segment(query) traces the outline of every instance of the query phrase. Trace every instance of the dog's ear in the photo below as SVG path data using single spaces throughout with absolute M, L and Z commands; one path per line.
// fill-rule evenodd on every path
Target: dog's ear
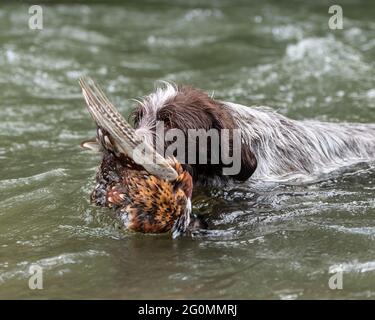
M 246 143 L 241 143 L 241 152 L 238 154 L 233 154 L 233 130 L 237 128 L 236 123 L 229 111 L 221 102 L 215 100 L 205 93 L 199 90 L 189 87 L 179 87 L 178 93 L 174 98 L 167 102 L 165 106 L 159 110 L 157 117 L 166 124 L 166 129 L 175 128 L 181 129 L 188 137 L 188 129 L 206 129 L 204 130 L 216 129 L 220 132 L 223 128 L 230 130 L 229 137 L 229 151 L 232 156 L 241 157 L 241 168 L 238 174 L 231 176 L 231 178 L 241 181 L 247 180 L 255 171 L 257 167 L 257 160 L 250 148 Z M 193 177 L 206 176 L 223 176 L 223 167 L 230 167 L 221 162 L 218 164 L 198 164 L 192 165 L 193 173 Z M 207 152 L 207 159 L 210 159 L 213 145 L 209 145 Z M 222 141 L 216 151 L 221 155 L 220 147 L 221 149 Z M 196 152 L 197 156 L 201 150 L 197 150 Z
M 242 143 L 241 148 L 241 168 L 239 173 L 233 177 L 237 180 L 241 181 L 245 181 L 251 177 L 255 171 L 258 165 L 257 160 L 255 156 L 248 145 L 244 143 Z

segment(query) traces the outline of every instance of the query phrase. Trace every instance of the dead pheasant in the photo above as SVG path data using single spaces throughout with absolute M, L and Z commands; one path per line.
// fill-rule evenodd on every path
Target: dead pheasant
M 115 209 L 128 229 L 145 233 L 157 233 L 172 232 L 173 239 L 188 230 L 191 218 L 192 177 L 175 158 L 165 159 L 149 144 L 143 141 L 137 136 L 135 131 L 114 107 L 101 90 L 91 79 L 80 79 L 79 83 L 82 89 L 88 110 L 97 126 L 97 135 L 95 139 L 84 141 L 81 146 L 87 149 L 94 149 L 103 153 L 103 158 L 96 177 L 97 184 L 91 195 L 91 201 L 97 205 Z M 143 149 L 142 155 L 137 151 Z

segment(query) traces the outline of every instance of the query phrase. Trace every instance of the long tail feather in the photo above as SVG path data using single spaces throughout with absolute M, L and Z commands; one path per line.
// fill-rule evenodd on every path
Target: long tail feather
M 137 163 L 141 165 L 150 173 L 166 180 L 173 180 L 177 178 L 177 173 L 171 166 L 168 161 L 159 154 L 156 151 L 151 145 L 141 140 L 137 135 L 134 129 L 130 126 L 104 94 L 104 92 L 96 85 L 92 79 L 88 78 L 87 79 L 81 78 L 79 81 L 89 112 L 98 126 L 103 128 L 113 137 L 120 149 Z M 139 153 L 135 154 L 140 146 L 143 151 L 143 158 L 139 158 Z

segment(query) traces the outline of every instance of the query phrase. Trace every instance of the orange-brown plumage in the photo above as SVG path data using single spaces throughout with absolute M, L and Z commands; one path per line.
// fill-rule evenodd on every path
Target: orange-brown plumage
M 175 221 L 183 215 L 191 194 L 192 184 L 192 179 L 189 173 L 183 170 L 181 165 L 176 161 L 172 164 L 178 173 L 178 178 L 174 181 L 166 181 L 149 174 L 142 169 L 125 166 L 119 170 L 119 181 L 114 184 L 109 184 L 106 188 L 106 205 L 110 207 L 116 207 L 121 214 L 127 215 L 127 227 L 132 230 L 149 233 L 160 233 L 170 231 L 173 227 Z M 125 159 L 127 164 L 131 163 L 131 159 Z

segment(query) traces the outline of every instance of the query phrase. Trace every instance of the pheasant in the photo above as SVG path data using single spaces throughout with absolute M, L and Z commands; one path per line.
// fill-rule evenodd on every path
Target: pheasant
M 116 109 L 103 92 L 92 80 L 82 78 L 79 82 L 89 112 L 97 126 L 96 138 L 82 142 L 81 146 L 86 149 L 102 152 L 102 161 L 96 176 L 96 185 L 91 194 L 91 202 L 97 205 L 112 208 L 117 212 L 121 220 L 128 229 L 145 233 L 160 233 L 171 232 L 173 239 L 185 233 L 188 229 L 190 224 L 194 225 L 191 202 L 193 186 L 192 177 L 175 158 L 165 158 L 158 153 L 152 145 L 139 138 L 135 131 Z

